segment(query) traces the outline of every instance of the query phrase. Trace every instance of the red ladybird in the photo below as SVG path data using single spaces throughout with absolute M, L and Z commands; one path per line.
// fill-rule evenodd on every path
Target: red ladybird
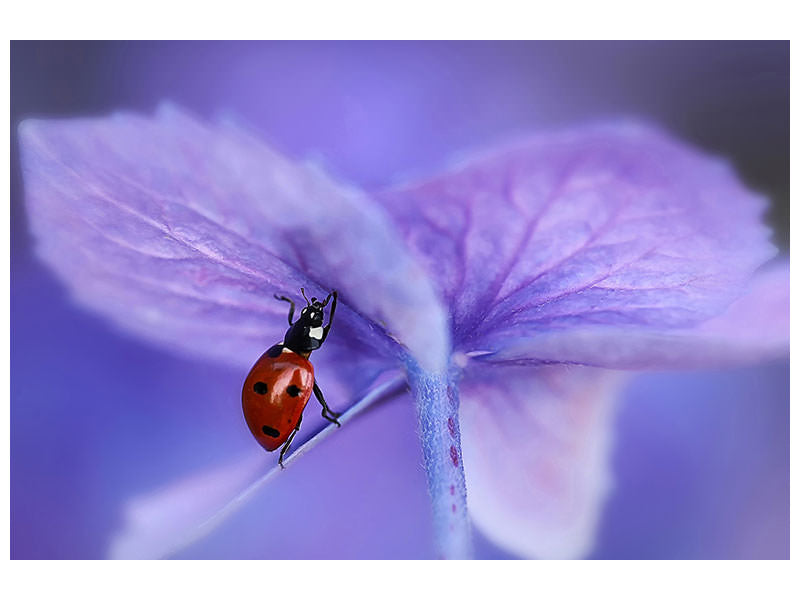
M 290 327 L 285 336 L 284 341 L 273 346 L 263 354 L 253 366 L 245 380 L 242 392 L 242 406 L 245 419 L 254 437 L 268 451 L 273 451 L 282 446 L 278 462 L 283 468 L 283 459 L 301 423 L 303 411 L 313 391 L 322 408 L 322 417 L 338 425 L 338 413 L 332 411 L 326 403 L 322 393 L 315 381 L 313 366 L 308 359 L 312 351 L 318 349 L 327 338 L 337 305 L 337 291 L 331 292 L 324 301 L 320 302 L 313 296 L 309 302 L 302 287 L 301 292 L 307 303 L 297 321 L 292 322 L 295 308 L 294 302 L 288 298 L 275 295 L 276 299 L 289 302 L 290 306 L 288 317 Z M 323 327 L 324 309 L 332 298 L 332 303 L 328 324 Z

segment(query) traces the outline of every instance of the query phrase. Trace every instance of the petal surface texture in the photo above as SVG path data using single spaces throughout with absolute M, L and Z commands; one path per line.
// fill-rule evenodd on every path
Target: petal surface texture
M 442 176 L 384 192 L 380 197 L 410 244 L 434 276 L 453 316 L 454 346 L 463 353 L 486 353 L 486 359 L 539 363 L 572 361 L 616 368 L 660 366 L 640 359 L 623 347 L 629 339 L 638 350 L 641 333 L 690 329 L 722 313 L 744 290 L 755 270 L 776 253 L 761 217 L 766 205 L 764 199 L 746 189 L 726 162 L 703 154 L 655 129 L 634 123 L 619 123 L 539 136 L 460 164 Z M 606 344 L 593 345 L 585 330 L 616 340 L 622 352 L 608 357 Z M 538 352 L 537 346 L 542 339 L 560 352 Z
M 584 327 L 562 332 L 544 332 L 538 336 L 508 341 L 490 360 L 497 361 L 528 361 L 533 357 L 542 362 L 562 362 L 625 369 L 693 369 L 741 366 L 786 355 L 789 350 L 789 270 L 787 262 L 781 261 L 757 273 L 745 288 L 745 294 L 738 298 L 719 315 L 693 327 L 668 329 L 654 328 L 627 328 L 620 330 L 598 326 Z
M 500 546 L 524 557 L 552 559 L 579 558 L 591 551 L 605 499 L 611 489 L 610 451 L 612 426 L 616 395 L 624 376 L 617 372 L 581 367 L 552 366 L 548 367 L 486 366 L 475 370 L 461 389 L 461 427 L 469 506 L 473 521 L 487 537 Z
M 412 258 L 381 208 L 361 193 L 332 181 L 317 169 L 287 159 L 233 125 L 208 125 L 172 107 L 164 107 L 152 118 L 123 113 L 100 118 L 24 122 L 19 129 L 30 224 L 41 256 L 62 277 L 75 297 L 126 330 L 184 352 L 207 356 L 241 366 L 249 363 L 285 334 L 287 305 L 272 298 L 275 292 L 299 299 L 298 289 L 304 285 L 309 296 L 324 297 L 332 288 L 340 291 L 333 342 L 372 359 L 396 355 L 401 341 L 423 364 L 440 370 L 450 350 L 445 314 L 424 271 Z

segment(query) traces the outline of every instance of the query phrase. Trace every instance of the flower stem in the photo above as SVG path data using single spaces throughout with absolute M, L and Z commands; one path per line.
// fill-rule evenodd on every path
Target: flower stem
M 435 536 L 438 549 L 442 558 L 451 559 L 463 559 L 472 557 L 471 535 L 466 502 L 466 489 L 462 458 L 458 413 L 459 403 L 458 388 L 454 377 L 446 374 L 434 374 L 424 371 L 413 361 L 408 362 L 409 385 L 415 397 L 425 466 L 432 501 Z

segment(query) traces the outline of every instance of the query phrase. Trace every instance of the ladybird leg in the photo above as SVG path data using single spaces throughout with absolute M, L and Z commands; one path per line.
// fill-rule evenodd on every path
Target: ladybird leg
M 295 307 L 294 301 L 284 296 L 279 296 L 276 294 L 273 296 L 278 300 L 289 302 L 290 308 L 288 315 L 288 321 L 290 326 L 293 325 L 293 318 Z
M 342 413 L 333 412 L 327 404 L 319 387 L 315 380 L 313 387 L 313 391 L 315 396 L 323 407 L 322 414 L 321 412 L 322 417 L 338 426 L 342 426 L 336 418 Z
M 283 464 L 283 459 L 285 455 L 289 448 L 292 441 L 300 427 L 302 420 L 302 414 L 295 428 L 287 439 L 283 446 L 282 446 L 278 461 L 281 469 L 285 469 L 285 466 Z
M 323 335 L 320 341 L 320 343 L 324 342 L 327 336 L 331 326 L 334 316 L 337 304 L 338 294 L 336 290 L 333 290 L 326 299 L 325 303 L 327 304 L 328 300 L 332 295 L 333 301 L 331 308 L 328 324 L 324 327 L 323 331 Z

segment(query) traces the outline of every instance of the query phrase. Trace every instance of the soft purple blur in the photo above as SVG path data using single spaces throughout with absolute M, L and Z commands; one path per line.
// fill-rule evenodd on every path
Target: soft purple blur
M 12 45 L 12 125 L 29 116 L 95 113 L 121 107 L 151 110 L 160 100 L 171 99 L 205 116 L 225 112 L 248 122 L 289 155 L 314 157 L 343 178 L 377 188 L 407 173 L 429 172 L 446 163 L 451 154 L 531 130 L 612 115 L 643 115 L 732 160 L 750 182 L 773 196 L 777 241 L 785 246 L 788 179 L 788 43 L 694 44 L 523 44 L 305 44 L 268 43 L 200 44 L 16 44 Z M 73 308 L 51 274 L 31 257 L 15 154 L 12 204 L 12 556 L 18 558 L 93 558 L 103 556 L 111 534 L 119 526 L 123 501 L 240 452 L 221 431 L 242 427 L 238 395 L 242 374 L 212 364 L 180 360 L 118 334 L 98 318 Z M 630 389 L 620 415 L 615 460 L 617 487 L 610 500 L 594 557 L 659 558 L 788 558 L 788 365 L 779 363 L 724 373 L 664 374 L 640 377 Z M 432 557 L 429 507 L 412 406 L 396 402 L 366 416 L 303 460 L 218 532 L 182 554 L 187 557 L 285 558 Z M 506 556 L 486 542 L 479 545 L 479 557 Z M 189 415 L 175 398 L 196 398 L 196 411 Z

